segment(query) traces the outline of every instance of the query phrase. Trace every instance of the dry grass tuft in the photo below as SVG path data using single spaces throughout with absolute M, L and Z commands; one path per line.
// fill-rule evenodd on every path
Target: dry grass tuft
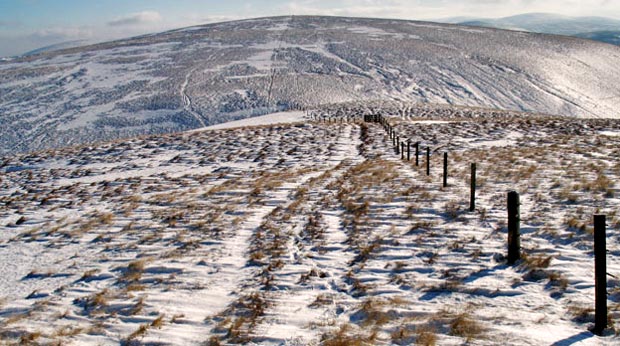
M 138 329 L 133 332 L 128 336 L 125 339 L 121 340 L 121 345 L 129 345 L 133 342 L 132 341 L 140 337 L 143 337 L 147 332 L 149 328 L 149 324 L 141 324 L 138 328 Z
M 594 308 L 588 306 L 574 305 L 570 305 L 567 309 L 569 314 L 572 316 L 573 321 L 580 323 L 589 323 L 594 322 Z
M 123 270 L 121 277 L 119 278 L 119 282 L 129 285 L 138 283 L 141 278 L 148 260 L 143 259 L 139 259 L 131 262 L 127 266 L 127 268 Z
M 363 332 L 359 331 L 355 333 L 350 332 L 353 327 L 348 324 L 343 324 L 337 331 L 331 334 L 324 334 L 321 339 L 321 345 L 326 346 L 363 346 L 372 345 L 376 342 L 377 336 L 377 331 L 373 331 L 368 335 L 363 335 Z
M 452 335 L 459 336 L 465 338 L 469 342 L 474 339 L 482 335 L 485 330 L 479 323 L 472 319 L 471 315 L 465 312 L 455 316 L 450 323 L 450 334 Z
M 416 345 L 425 346 L 435 346 L 437 341 L 437 337 L 435 329 L 428 325 L 424 325 L 417 327 L 415 331 L 416 335 L 415 341 Z
M 535 255 L 530 256 L 526 254 L 522 254 L 522 258 L 523 264 L 526 268 L 531 270 L 548 268 L 553 260 L 553 256 Z
M 160 329 L 163 327 L 164 323 L 165 314 L 160 314 L 156 319 L 151 322 L 150 326 L 155 328 Z

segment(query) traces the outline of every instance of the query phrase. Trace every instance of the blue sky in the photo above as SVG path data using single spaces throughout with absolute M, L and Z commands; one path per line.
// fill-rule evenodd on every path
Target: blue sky
M 456 16 L 500 17 L 530 12 L 548 12 L 573 16 L 596 15 L 620 19 L 620 0 L 421 0 L 258 0 L 252 1 L 230 0 L 219 1 L 203 0 L 53 0 L 0 0 L 0 56 L 13 55 L 44 46 L 62 42 L 78 40 L 99 41 L 125 37 L 217 21 L 275 15 L 310 14 L 415 19 L 432 19 Z

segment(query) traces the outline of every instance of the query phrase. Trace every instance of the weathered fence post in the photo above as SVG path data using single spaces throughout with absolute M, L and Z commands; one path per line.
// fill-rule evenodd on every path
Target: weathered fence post
M 397 156 L 399 153 L 400 155 L 400 138 L 398 135 L 396 138 L 396 144 L 395 146 Z
M 419 142 L 416 142 L 415 145 L 415 150 L 416 148 L 415 152 L 416 160 L 415 159 L 416 163 L 416 166 L 419 166 L 419 156 L 420 152 L 419 147 Z
M 470 190 L 470 212 L 473 212 L 475 209 L 475 202 L 476 182 L 476 163 L 471 163 L 471 169 Z
M 405 143 L 403 142 L 401 142 L 401 160 L 404 160 L 405 148 Z
M 392 129 L 392 142 L 393 146 L 396 146 L 396 136 L 394 131 Z
M 407 142 L 407 161 L 410 161 L 411 153 L 411 143 L 409 139 Z
M 443 169 L 443 187 L 447 187 L 448 166 L 448 153 L 446 152 L 444 152 Z
M 430 174 L 430 147 L 427 147 L 426 164 L 426 175 L 429 176 Z
M 507 200 L 508 218 L 508 252 L 507 261 L 510 266 L 520 259 L 520 209 L 519 194 L 515 191 L 509 191 Z
M 606 215 L 594 215 L 594 244 L 595 266 L 594 272 L 595 274 L 595 325 L 592 332 L 597 335 L 602 335 L 604 330 L 607 326 L 607 295 L 606 250 Z

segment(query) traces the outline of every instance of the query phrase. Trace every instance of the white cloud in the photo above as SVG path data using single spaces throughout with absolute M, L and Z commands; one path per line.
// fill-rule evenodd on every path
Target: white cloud
M 156 23 L 162 21 L 163 18 L 159 12 L 155 11 L 141 11 L 143 12 L 133 13 L 116 19 L 108 22 L 108 25 L 113 26 L 133 26 L 147 24 L 151 24 Z
M 89 28 L 81 27 L 52 27 L 37 31 L 31 34 L 30 37 L 35 40 L 50 41 L 61 41 L 77 39 L 81 39 L 88 38 L 93 36 L 93 30 Z

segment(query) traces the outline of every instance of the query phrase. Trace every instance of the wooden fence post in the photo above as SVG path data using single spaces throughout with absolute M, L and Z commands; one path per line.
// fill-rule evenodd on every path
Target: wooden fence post
M 448 153 L 446 152 L 444 152 L 443 169 L 443 186 L 444 188 L 447 187 L 448 166 Z
M 471 170 L 470 191 L 470 212 L 473 212 L 475 209 L 475 202 L 476 182 L 476 163 L 471 163 Z
M 417 142 L 416 141 L 415 146 L 416 166 L 419 166 L 419 142 Z
M 507 261 L 510 266 L 520 259 L 520 209 L 519 194 L 515 191 L 509 191 L 507 200 L 508 218 L 508 252 Z
M 400 138 L 398 135 L 396 138 L 396 144 L 395 146 L 397 156 L 399 153 L 400 155 Z
M 403 142 L 401 142 L 401 160 L 404 160 L 405 148 L 405 143 Z
M 429 176 L 430 174 L 430 147 L 427 147 L 426 164 L 426 175 Z
M 411 143 L 409 139 L 407 142 L 407 161 L 410 161 L 411 153 Z
M 592 331 L 595 334 L 601 336 L 604 330 L 607 326 L 607 317 L 608 313 L 607 308 L 607 295 L 606 250 L 606 215 L 594 215 L 594 244 L 595 266 L 594 270 L 595 278 L 595 325 Z

